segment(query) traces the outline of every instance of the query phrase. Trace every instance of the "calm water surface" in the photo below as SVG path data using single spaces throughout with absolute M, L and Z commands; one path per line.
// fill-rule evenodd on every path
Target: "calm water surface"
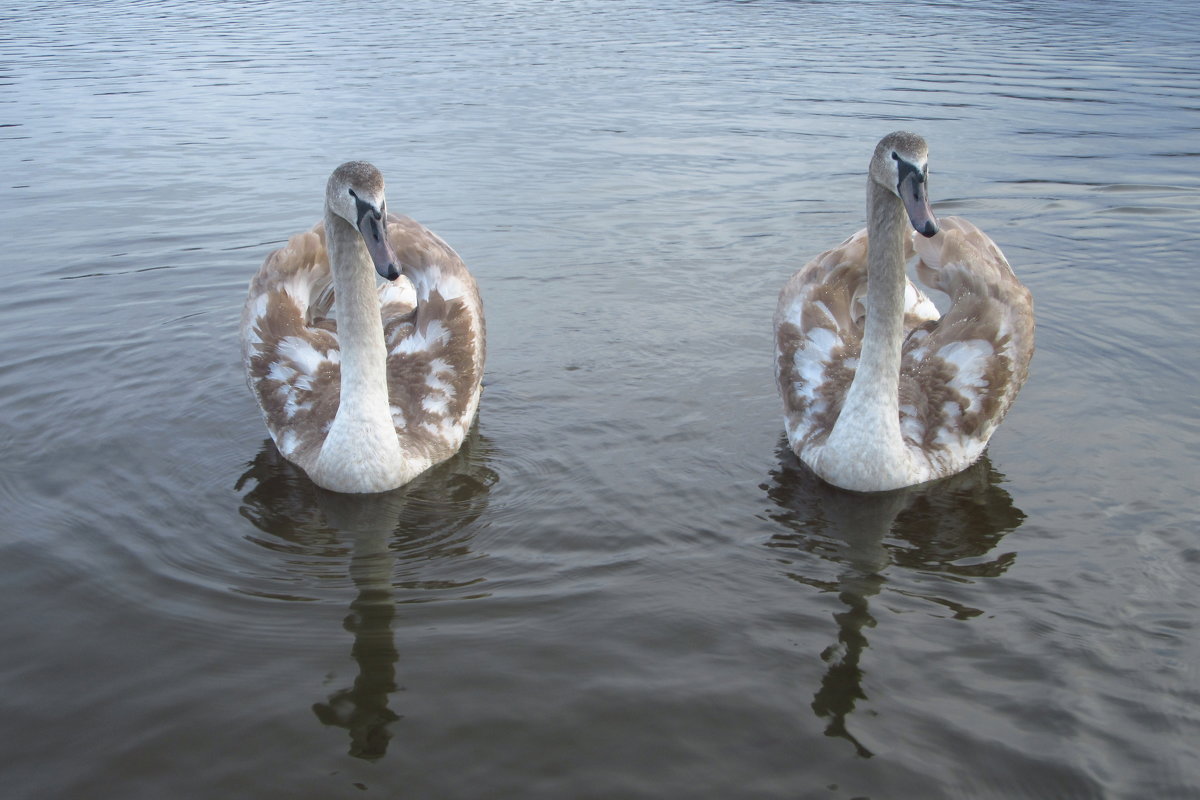
M 1182 798 L 1200 795 L 1200 520 L 1196 512 L 1200 290 L 1200 20 L 1185 2 L 422 2 L 407 3 L 21 3 L 0 11 L 0 608 L 0 781 L 10 798 L 416 797 L 427 798 Z M 900 127 L 930 139 L 935 209 L 969 217 L 995 237 L 1036 298 L 1039 328 L 1031 379 L 982 462 L 964 475 L 917 490 L 863 498 L 821 486 L 786 452 L 771 368 L 775 295 L 793 269 L 863 225 L 864 169 L 876 139 Z M 463 254 L 484 291 L 489 331 L 488 383 L 477 428 L 462 454 L 400 492 L 355 501 L 321 492 L 276 455 L 242 377 L 235 331 L 247 282 L 268 251 L 319 219 L 326 175 L 351 157 L 373 160 L 388 178 L 390 205 L 432 226 Z

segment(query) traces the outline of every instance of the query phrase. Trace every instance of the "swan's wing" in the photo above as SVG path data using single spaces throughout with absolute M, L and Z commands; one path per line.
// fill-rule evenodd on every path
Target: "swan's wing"
M 916 271 L 923 283 L 947 294 L 953 303 L 942 318 L 912 331 L 904 345 L 900 387 L 901 426 L 908 444 L 926 455 L 938 472 L 960 469 L 976 459 L 1010 407 L 1027 375 L 1034 348 L 1034 320 L 1031 294 L 1018 280 L 997 245 L 970 222 L 956 217 L 940 218 L 941 231 L 930 240 L 915 235 L 912 240 L 919 255 Z
M 476 283 L 457 254 L 437 236 L 411 219 L 389 214 L 387 231 L 405 275 L 395 283 L 411 279 L 411 294 L 396 294 L 384 301 L 384 325 L 388 354 L 389 399 L 396 430 L 406 448 L 439 460 L 457 450 L 471 424 L 478 402 L 485 355 L 485 333 L 482 305 Z
M 794 451 L 800 454 L 806 446 L 823 441 L 832 430 L 853 377 L 860 352 L 866 311 L 867 273 L 867 231 L 861 229 L 839 246 L 821 254 L 792 276 L 781 292 L 774 320 L 776 347 L 775 377 L 784 402 L 787 434 Z M 905 304 L 905 330 L 909 331 L 939 316 L 935 306 L 915 285 L 907 282 Z M 905 257 L 913 257 L 912 247 L 908 244 Z
M 340 361 L 335 322 L 326 318 L 332 298 L 331 277 L 321 224 L 311 231 L 291 237 L 286 246 L 270 253 L 251 283 L 241 322 L 243 357 L 249 385 L 262 409 L 270 436 L 285 457 L 307 470 L 314 461 L 337 409 L 340 396 Z
M 861 230 L 838 247 L 821 254 L 792 276 L 781 291 L 774 320 L 776 349 L 775 374 L 784 405 L 786 433 L 793 450 L 799 455 L 807 445 L 826 438 L 837 419 L 861 348 L 862 327 L 857 318 L 855 298 L 865 296 L 866 280 L 866 234 Z

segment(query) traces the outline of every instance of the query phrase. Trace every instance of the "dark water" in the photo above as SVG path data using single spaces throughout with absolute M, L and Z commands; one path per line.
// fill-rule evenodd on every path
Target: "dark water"
M 0 670 L 0 784 L 9 798 L 411 797 L 432 798 L 1184 798 L 1200 794 L 1200 539 L 1197 399 L 1200 221 L 1200 20 L 1186 2 L 738 3 L 667 0 L 657 3 L 20 3 L 0 9 Z M 863 224 L 863 172 L 875 140 L 899 127 L 930 139 L 935 210 L 970 217 L 996 239 L 1037 299 L 1038 348 L 1029 382 L 980 466 L 923 490 L 857 498 L 817 484 L 782 447 L 781 408 L 772 382 L 770 322 L 777 291 L 794 268 Z M 273 451 L 239 367 L 236 328 L 247 281 L 269 249 L 318 220 L 328 171 L 348 158 L 369 158 L 388 176 L 390 206 L 432 226 L 465 256 L 483 290 L 489 329 L 488 383 L 476 432 L 459 457 L 396 494 L 352 501 L 317 490 Z

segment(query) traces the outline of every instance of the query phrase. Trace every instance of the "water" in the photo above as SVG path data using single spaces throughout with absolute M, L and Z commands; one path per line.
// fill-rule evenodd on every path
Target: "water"
M 1200 202 L 1200 21 L 1182 2 L 662 3 L 20 3 L 0 9 L 0 453 L 0 772 L 7 797 L 1176 798 L 1200 792 L 1196 389 Z M 862 226 L 864 167 L 876 139 L 900 127 L 929 138 L 935 210 L 969 217 L 996 238 L 1037 300 L 1038 344 L 1030 381 L 978 467 L 927 489 L 862 499 L 822 487 L 786 453 L 771 369 L 771 316 L 779 287 L 806 259 Z M 394 495 L 350 502 L 318 490 L 274 453 L 242 376 L 235 332 L 247 281 L 269 250 L 319 219 L 324 181 L 335 164 L 367 157 L 388 176 L 389 206 L 425 222 L 455 246 L 479 278 L 489 325 L 487 383 L 477 430 L 460 456 Z

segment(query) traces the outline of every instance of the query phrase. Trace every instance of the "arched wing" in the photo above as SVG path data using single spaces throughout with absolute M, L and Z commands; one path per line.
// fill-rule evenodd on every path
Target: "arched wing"
M 411 295 L 384 298 L 384 325 L 388 354 L 388 384 L 393 421 L 405 447 L 437 461 L 457 450 L 472 421 L 478 403 L 485 353 L 485 334 L 482 306 L 476 283 L 457 254 L 437 236 L 411 219 L 389 214 L 388 237 L 402 265 L 405 280 L 411 280 Z
M 307 469 L 316 457 L 338 406 L 340 395 L 340 358 L 335 323 L 326 317 L 333 299 L 322 225 L 290 238 L 286 246 L 270 253 L 251 284 L 242 319 L 241 339 L 248 382 L 262 410 L 270 436 L 285 458 Z
M 913 237 L 919 260 L 915 269 L 921 282 L 948 295 L 952 305 L 938 321 L 926 323 L 910 333 L 904 345 L 900 385 L 901 428 L 908 444 L 946 471 L 961 469 L 976 459 L 1007 412 L 1027 376 L 1034 347 L 1034 319 L 1031 293 L 1021 284 L 996 244 L 970 222 L 956 217 L 940 218 L 941 231 L 934 238 Z

